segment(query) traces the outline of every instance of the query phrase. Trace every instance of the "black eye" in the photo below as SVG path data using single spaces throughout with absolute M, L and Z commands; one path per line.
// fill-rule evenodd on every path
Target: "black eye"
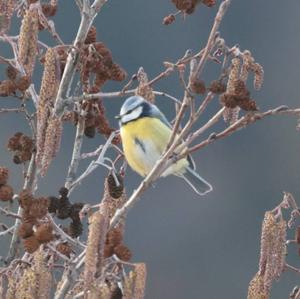
M 130 114 L 134 109 L 130 109 L 132 110 L 128 110 L 126 113 L 126 115 Z

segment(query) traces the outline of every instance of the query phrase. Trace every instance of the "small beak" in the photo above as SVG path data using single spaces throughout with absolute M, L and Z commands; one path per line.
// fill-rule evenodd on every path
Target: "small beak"
M 120 115 L 116 115 L 115 118 L 116 119 L 120 120 L 122 116 Z

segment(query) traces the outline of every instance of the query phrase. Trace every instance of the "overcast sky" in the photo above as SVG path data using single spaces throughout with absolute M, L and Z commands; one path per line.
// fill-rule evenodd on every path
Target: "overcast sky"
M 133 252 L 133 262 L 146 262 L 149 270 L 147 284 L 146 299 L 219 299 L 246 298 L 248 283 L 257 270 L 261 222 L 266 210 L 274 208 L 281 200 L 283 191 L 292 192 L 300 200 L 300 134 L 295 130 L 296 118 L 277 116 L 262 121 L 224 140 L 220 140 L 194 155 L 200 173 L 213 184 L 215 190 L 202 199 L 193 193 L 185 183 L 175 178 L 162 179 L 143 195 L 141 200 L 127 216 L 126 242 Z M 165 27 L 161 24 L 163 17 L 175 11 L 171 1 L 153 0 L 109 0 L 95 22 L 98 32 L 98 38 L 111 49 L 115 61 L 121 64 L 131 76 L 142 65 L 151 78 L 163 70 L 162 61 L 173 61 L 182 56 L 186 49 L 191 49 L 195 52 L 205 45 L 217 8 L 199 7 L 195 13 L 183 20 L 179 17 L 173 25 Z M 299 91 L 300 49 L 299 20 L 300 2 L 293 0 L 287 1 L 233 0 L 220 29 L 221 34 L 229 45 L 239 44 L 242 49 L 249 49 L 265 69 L 265 83 L 262 90 L 252 94 L 262 111 L 283 104 L 292 107 L 300 107 Z M 74 126 L 66 125 L 60 153 L 51 167 L 47 177 L 42 180 L 38 194 L 55 195 L 64 182 L 74 138 Z M 20 115 L 15 115 L 11 118 L 6 115 L 0 115 L 2 146 L 0 150 L 0 164 L 11 167 L 13 174 L 13 184 L 16 190 L 21 187 L 20 168 L 11 164 L 11 159 L 5 148 L 6 139 L 17 131 L 28 131 Z M 58 31 L 67 44 L 73 41 L 80 20 L 74 1 L 60 1 L 58 13 L 54 20 Z M 72 196 L 72 201 L 98 202 L 102 195 L 102 181 L 106 172 L 102 168 L 86 181 Z M 271 299 L 287 298 L 290 291 L 299 279 L 295 273 L 285 273 L 280 282 L 274 284 Z M 156 89 L 168 92 L 180 98 L 182 94 L 176 75 L 157 84 Z M 104 100 L 113 124 L 118 126 L 112 116 L 117 113 L 124 99 Z M 125 179 L 129 195 L 142 179 L 130 170 Z M 157 103 L 170 119 L 174 110 L 167 99 L 157 98 Z M 300 267 L 300 262 L 296 247 L 290 246 L 288 259 L 291 264 Z M 99 136 L 92 140 L 86 139 L 84 150 L 93 150 L 103 141 Z M 204 79 L 208 82 L 217 76 L 215 65 L 208 64 Z M 202 121 L 212 115 L 219 106 L 216 99 Z M 120 90 L 122 84 L 108 84 L 104 90 Z M 1 107 L 15 105 L 17 100 L 1 101 Z M 43 33 L 43 40 L 52 42 L 48 35 Z M 11 32 L 17 33 L 17 25 Z M 5 51 L 2 43 L 0 53 Z M 36 81 L 41 77 L 37 71 Z

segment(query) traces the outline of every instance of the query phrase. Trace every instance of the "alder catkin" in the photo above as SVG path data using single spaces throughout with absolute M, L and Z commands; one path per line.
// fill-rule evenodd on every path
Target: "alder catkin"
M 17 1 L 15 0 L 0 0 L 0 33 L 5 33 L 9 30 L 13 13 L 16 6 Z
M 59 84 L 58 75 L 58 65 L 56 59 L 55 49 L 49 48 L 46 53 L 45 58 L 44 69 L 40 92 L 40 98 L 37 111 L 37 147 L 36 162 L 40 169 L 42 169 L 42 175 L 45 174 L 53 158 L 58 150 L 60 142 L 62 130 L 62 125 L 60 120 L 54 117 L 50 117 L 51 112 L 57 93 Z
M 26 73 L 31 78 L 33 71 L 37 54 L 38 27 L 39 20 L 37 8 L 30 8 L 26 10 L 26 11 L 22 21 L 19 38 L 18 44 L 19 54 L 19 60 L 23 66 Z

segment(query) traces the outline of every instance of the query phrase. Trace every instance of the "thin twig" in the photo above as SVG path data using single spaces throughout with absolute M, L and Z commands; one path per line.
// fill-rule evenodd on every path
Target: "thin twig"
M 15 226 L 14 224 L 13 226 L 12 226 L 4 231 L 0 232 L 0 236 L 3 236 L 9 234 L 14 230 Z
M 218 11 L 214 21 L 214 23 L 209 36 L 206 46 L 198 64 L 193 75 L 195 79 L 201 72 L 213 47 L 216 35 L 216 33 L 227 10 L 230 4 L 231 0 L 224 0 L 221 4 Z
M 8 217 L 11 217 L 17 219 L 21 219 L 21 216 L 19 214 L 15 213 L 12 212 L 4 208 L 0 207 L 0 213 Z
M 65 186 L 69 190 L 71 186 L 76 177 L 76 173 L 78 168 L 81 154 L 81 149 L 83 141 L 83 138 L 85 126 L 85 120 L 83 116 L 80 116 L 77 125 L 76 135 L 75 138 L 73 150 L 71 162 L 68 170 L 68 174 L 66 179 Z
M 71 82 L 75 72 L 76 67 L 78 63 L 79 50 L 85 39 L 94 19 L 103 6 L 108 0 L 95 0 L 91 7 L 89 5 L 89 1 L 84 0 L 83 4 L 81 16 L 81 21 L 73 46 L 70 51 L 68 55 L 66 63 L 62 77 L 58 90 L 56 99 L 53 113 L 60 116 L 63 112 L 64 108 L 67 103 L 65 99 Z
M 17 220 L 16 218 L 15 225 L 13 235 L 11 241 L 10 246 L 6 260 L 7 263 L 10 263 L 15 257 L 18 250 L 19 245 L 20 241 L 19 243 L 18 229 L 21 222 L 19 216 Z M 36 171 L 35 154 L 32 154 L 25 178 L 23 189 L 28 189 L 26 190 L 32 191 L 36 175 Z M 18 209 L 18 214 L 21 218 L 22 211 L 22 209 L 20 206 Z
M 74 181 L 70 184 L 69 185 L 69 193 L 71 193 L 77 185 L 78 185 L 97 168 L 104 163 L 105 159 L 105 155 L 107 151 L 110 146 L 112 141 L 115 136 L 115 132 L 112 132 L 111 134 L 104 145 L 103 145 L 98 157 L 97 160 L 93 160 L 89 165 L 85 171 Z

